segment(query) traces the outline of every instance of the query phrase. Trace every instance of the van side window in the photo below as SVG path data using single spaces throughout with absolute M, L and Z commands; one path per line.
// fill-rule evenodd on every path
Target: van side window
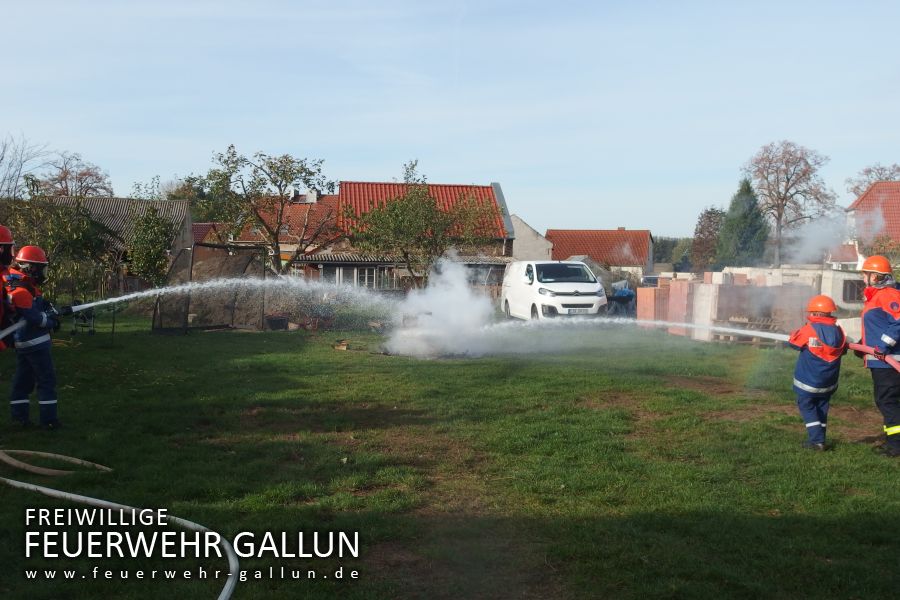
M 534 280 L 534 274 L 533 267 L 530 263 L 526 268 L 525 275 L 526 279 L 528 280 L 529 284 L 533 284 Z

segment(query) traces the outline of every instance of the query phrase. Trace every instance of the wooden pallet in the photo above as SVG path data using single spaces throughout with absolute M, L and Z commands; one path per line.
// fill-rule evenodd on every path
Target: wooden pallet
M 772 347 L 778 345 L 778 341 L 753 335 L 753 332 L 779 332 L 778 322 L 771 318 L 761 318 L 753 319 L 741 317 L 733 317 L 727 320 L 719 320 L 712 322 L 716 326 L 751 330 L 745 335 L 741 334 L 717 332 L 713 331 L 711 337 L 712 341 L 743 344 L 748 344 L 761 347 Z

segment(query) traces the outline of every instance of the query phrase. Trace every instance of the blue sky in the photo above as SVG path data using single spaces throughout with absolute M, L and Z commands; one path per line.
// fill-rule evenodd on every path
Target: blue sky
M 0 131 L 80 154 L 109 172 L 117 194 L 128 195 L 134 182 L 207 171 L 212 153 L 234 143 L 243 152 L 286 153 L 325 160 L 326 175 L 332 179 L 388 181 L 401 176 L 403 162 L 417 157 L 421 171 L 434 183 L 501 183 L 511 210 L 541 231 L 550 228 L 649 228 L 656 235 L 690 235 L 702 207 L 726 204 L 737 187 L 742 165 L 765 143 L 788 138 L 832 158 L 822 175 L 848 205 L 844 180 L 868 164 L 900 162 L 900 3 L 892 2 L 655 2 L 405 1 L 385 2 L 229 1 L 29 2 L 2 0 L 4 22 Z

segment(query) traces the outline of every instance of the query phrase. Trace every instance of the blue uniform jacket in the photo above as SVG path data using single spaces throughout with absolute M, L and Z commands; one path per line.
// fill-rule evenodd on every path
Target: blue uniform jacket
M 3 278 L 7 295 L 8 309 L 13 316 L 14 321 L 24 319 L 27 325 L 15 332 L 14 337 L 16 351 L 26 353 L 49 348 L 51 344 L 50 330 L 55 326 L 56 320 L 45 312 L 50 309 L 50 305 L 43 298 L 40 291 L 26 275 L 14 269 L 10 269 L 9 273 Z
M 846 337 L 841 327 L 837 325 L 835 318 L 810 316 L 808 323 L 791 334 L 789 344 L 801 352 L 794 371 L 793 390 L 799 394 L 810 396 L 830 396 L 837 389 L 842 355 L 846 352 L 847 346 Z
M 900 337 L 900 290 L 894 284 L 880 288 L 868 287 L 864 290 L 865 300 L 862 316 L 863 336 L 862 343 L 900 360 L 900 348 L 896 345 Z M 866 368 L 892 368 L 887 363 L 878 360 L 871 356 L 866 356 Z

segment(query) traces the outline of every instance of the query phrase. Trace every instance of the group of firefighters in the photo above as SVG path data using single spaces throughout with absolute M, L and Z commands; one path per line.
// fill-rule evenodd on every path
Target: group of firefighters
M 865 284 L 864 295 L 865 301 L 862 313 L 862 344 L 873 349 L 873 354 L 856 353 L 865 358 L 865 366 L 870 370 L 873 383 L 875 404 L 883 416 L 885 443 L 877 448 L 882 455 L 889 457 L 900 457 L 900 372 L 887 362 L 886 358 L 900 359 L 900 289 L 894 279 L 891 264 L 884 256 L 872 256 L 864 261 L 861 269 Z M 811 299 L 807 307 L 809 316 L 806 324 L 791 334 L 789 344 L 800 352 L 794 373 L 793 388 L 797 396 L 798 407 L 805 424 L 808 440 L 803 444 L 806 449 L 826 451 L 826 432 L 829 401 L 838 386 L 841 357 L 848 351 L 848 342 L 834 315 L 837 307 L 829 296 L 820 295 Z
M 39 405 L 39 424 L 46 429 L 58 429 L 61 425 L 57 417 L 56 377 L 51 354 L 51 331 L 60 329 L 59 313 L 43 298 L 40 286 L 45 280 L 48 263 L 46 254 L 40 247 L 27 245 L 20 248 L 14 253 L 15 243 L 10 229 L 0 224 L 0 276 L 2 280 L 0 291 L 0 324 L 4 329 L 13 322 L 24 321 L 25 325 L 0 342 L 0 351 L 14 344 L 16 355 L 16 368 L 12 383 L 10 401 L 13 423 L 26 427 L 32 426 L 29 397 L 36 386 Z
M 48 259 L 41 247 L 26 245 L 14 253 L 14 240 L 10 229 L 0 224 L 0 275 L 3 283 L 0 289 L 0 324 L 4 328 L 15 321 L 25 320 L 25 325 L 15 331 L 13 339 L 0 339 L 0 351 L 13 344 L 16 352 L 16 369 L 11 388 L 10 402 L 13 422 L 26 427 L 31 426 L 29 397 L 36 386 L 39 406 L 39 422 L 42 428 L 57 429 L 62 425 L 57 416 L 56 376 L 51 355 L 51 331 L 59 329 L 61 315 L 71 313 L 71 307 L 58 312 L 42 295 L 40 285 L 45 281 Z M 862 344 L 873 347 L 873 354 L 864 356 L 873 380 L 875 403 L 883 416 L 886 441 L 879 451 L 885 456 L 900 457 L 900 373 L 885 361 L 887 356 L 900 357 L 900 289 L 895 281 L 889 260 L 882 256 L 872 256 L 864 261 L 862 269 L 865 285 L 865 301 L 862 313 Z M 820 295 L 811 299 L 807 307 L 809 322 L 791 334 L 789 344 L 800 352 L 794 373 L 793 386 L 808 438 L 803 447 L 813 450 L 826 450 L 826 430 L 830 398 L 837 390 L 841 359 L 848 349 L 847 337 L 835 319 L 836 305 L 829 296 Z

